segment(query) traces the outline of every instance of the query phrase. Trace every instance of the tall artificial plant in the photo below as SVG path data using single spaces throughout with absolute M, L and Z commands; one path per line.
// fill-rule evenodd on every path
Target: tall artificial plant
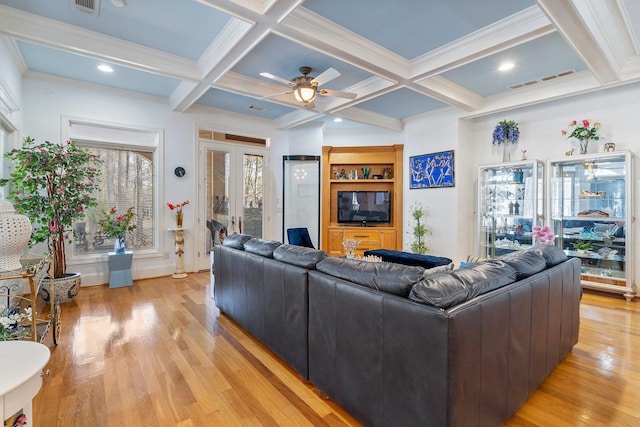
M 411 206 L 411 215 L 414 221 L 412 233 L 413 232 L 414 239 L 410 246 L 412 253 L 425 254 L 429 251 L 428 245 L 427 247 L 425 235 L 429 232 L 423 221 L 425 215 L 425 211 L 419 203 L 417 203 Z
M 94 154 L 70 141 L 60 144 L 47 141 L 37 145 L 34 139 L 27 136 L 24 140 L 23 146 L 5 153 L 5 157 L 12 162 L 14 169 L 9 178 L 0 179 L 0 187 L 10 183 L 10 193 L 8 198 L 13 202 L 16 211 L 25 215 L 32 221 L 33 229 L 30 245 L 45 242 L 54 263 L 54 278 L 61 278 L 65 276 L 67 267 L 66 263 L 65 242 L 72 239 L 74 222 L 84 216 L 85 209 L 97 205 L 93 194 L 98 185 L 98 167 L 101 163 L 100 159 Z

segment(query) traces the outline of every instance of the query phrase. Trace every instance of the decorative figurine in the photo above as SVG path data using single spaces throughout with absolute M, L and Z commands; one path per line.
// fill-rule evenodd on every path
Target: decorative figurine
M 520 204 L 516 201 L 514 205 L 514 215 L 519 215 L 519 212 Z
M 514 204 L 513 202 L 509 202 L 509 214 L 512 215 L 513 215 L 514 211 Z
M 343 169 L 345 168 L 341 169 L 339 179 L 343 180 L 347 178 L 345 169 Z
M 527 160 L 526 154 L 527 150 L 526 149 L 522 149 L 521 152 L 522 152 L 522 156 L 521 160 Z
M 615 143 L 609 142 L 604 144 L 604 151 L 607 152 L 611 152 L 615 151 Z

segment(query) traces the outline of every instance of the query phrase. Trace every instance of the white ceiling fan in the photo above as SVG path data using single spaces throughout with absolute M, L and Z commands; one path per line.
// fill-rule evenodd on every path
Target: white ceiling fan
M 285 94 L 293 94 L 296 99 L 304 104 L 305 108 L 311 109 L 315 107 L 314 101 L 318 94 L 325 96 L 330 96 L 350 99 L 354 99 L 358 96 L 354 93 L 325 89 L 319 89 L 320 86 L 341 75 L 335 68 L 329 68 L 316 77 L 309 76 L 312 70 L 311 67 L 304 66 L 299 69 L 301 76 L 294 77 L 290 81 L 266 72 L 260 73 L 261 76 L 289 85 L 292 89 L 261 98 L 262 99 L 270 98 Z

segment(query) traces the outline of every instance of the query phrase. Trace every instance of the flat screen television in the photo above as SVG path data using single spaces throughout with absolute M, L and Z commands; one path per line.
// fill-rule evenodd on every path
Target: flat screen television
M 362 223 L 364 220 L 367 223 L 387 223 L 391 222 L 391 191 L 337 191 L 337 223 Z

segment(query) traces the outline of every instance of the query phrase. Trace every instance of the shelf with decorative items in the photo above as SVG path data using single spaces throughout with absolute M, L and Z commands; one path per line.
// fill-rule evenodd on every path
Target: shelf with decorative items
M 388 146 L 338 147 L 327 146 L 323 147 L 322 167 L 321 248 L 333 256 L 345 256 L 349 250 L 343 246 L 343 239 L 359 240 L 361 244 L 351 252 L 355 256 L 361 256 L 365 250 L 383 248 L 400 250 L 402 246 L 402 197 L 403 145 L 392 145 Z
M 532 233 L 535 227 L 541 225 L 544 215 L 544 162 L 537 160 L 524 160 L 526 161 L 481 165 L 478 169 L 478 253 L 481 258 L 494 258 L 501 255 L 530 247 L 534 241 Z
M 51 329 L 53 329 L 53 343 L 57 345 L 60 334 L 60 300 L 55 298 L 55 283 L 49 276 L 50 262 L 50 257 L 21 259 L 19 268 L 11 271 L 5 270 L 0 270 L 0 341 L 11 340 L 29 340 L 42 343 Z M 47 301 L 38 297 L 44 281 L 49 282 L 50 295 L 54 296 Z
M 563 249 L 568 256 L 580 258 L 582 265 L 582 283 L 583 287 L 623 294 L 626 299 L 632 300 L 636 294 L 633 248 L 634 248 L 632 228 L 633 218 L 633 153 L 625 151 L 571 156 L 548 161 L 549 175 L 549 214 L 553 229 L 557 237 L 557 245 Z

